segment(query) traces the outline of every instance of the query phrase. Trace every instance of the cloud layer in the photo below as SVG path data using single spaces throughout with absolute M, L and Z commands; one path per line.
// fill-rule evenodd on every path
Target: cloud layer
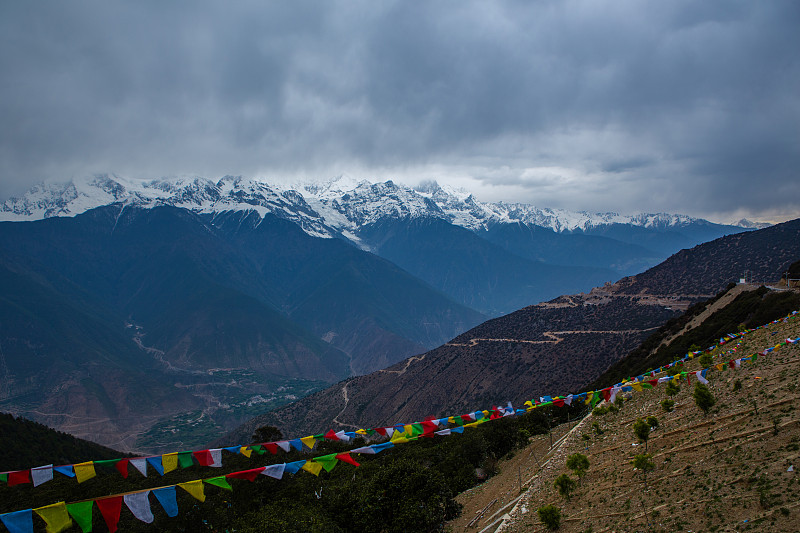
M 365 2 L 341 2 L 93 2 L 3 3 L 0 7 L 0 197 L 18 193 L 34 182 L 106 171 L 141 178 L 178 174 L 263 176 L 271 179 L 326 178 L 343 172 L 369 178 L 393 178 L 410 182 L 431 179 L 466 187 L 485 200 L 527 201 L 538 205 L 590 210 L 667 211 L 725 218 L 740 215 L 783 218 L 800 214 L 800 31 L 800 4 L 792 1 L 758 2 L 519 1 Z

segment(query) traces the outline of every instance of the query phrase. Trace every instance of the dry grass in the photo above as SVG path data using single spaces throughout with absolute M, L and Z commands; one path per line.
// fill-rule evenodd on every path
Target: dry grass
M 683 384 L 673 412 L 665 413 L 659 404 L 665 397 L 664 386 L 634 394 L 619 412 L 583 419 L 575 428 L 560 427 L 555 435 L 566 435 L 562 442 L 550 449 L 548 436 L 539 437 L 502 466 L 501 474 L 459 497 L 465 509 L 461 518 L 449 524 L 451 531 L 544 531 L 535 509 L 549 503 L 562 508 L 561 532 L 690 531 L 743 531 L 800 532 L 800 482 L 796 473 L 800 466 L 800 413 L 797 408 L 800 391 L 800 345 L 787 345 L 736 370 L 712 371 L 708 377 L 717 402 L 706 417 L 691 398 L 692 385 Z M 754 354 L 789 337 L 800 337 L 800 319 L 795 318 L 758 331 L 717 350 L 714 363 Z M 558 495 L 552 480 L 567 471 L 565 457 L 577 451 L 588 456 L 592 466 L 569 502 Z M 660 427 L 651 433 L 648 447 L 656 466 L 645 482 L 630 464 L 636 454 L 644 453 L 645 446 L 636 441 L 632 428 L 635 419 L 652 415 L 658 418 Z M 520 495 L 520 476 L 526 489 L 521 499 L 502 509 Z M 494 500 L 482 517 L 467 528 L 469 522 Z M 591 423 L 598 422 L 604 433 L 595 436 Z M 699 362 L 692 361 L 686 370 L 699 370 Z M 736 380 L 741 381 L 741 390 L 733 391 Z

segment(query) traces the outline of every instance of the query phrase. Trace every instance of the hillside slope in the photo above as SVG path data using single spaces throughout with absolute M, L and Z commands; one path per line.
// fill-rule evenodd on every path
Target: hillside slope
M 384 370 L 343 382 L 286 407 L 258 417 L 224 439 L 236 442 L 258 425 L 273 424 L 291 433 L 318 432 L 329 426 L 348 428 L 389 424 L 398 419 L 422 419 L 427 416 L 477 405 L 516 403 L 544 394 L 567 394 L 595 380 L 610 366 L 636 347 L 670 318 L 676 317 L 691 304 L 712 297 L 739 276 L 729 264 L 747 265 L 760 277 L 778 279 L 785 268 L 800 256 L 800 219 L 747 234 L 725 237 L 680 253 L 643 274 L 595 289 L 591 293 L 562 297 L 491 320 L 463 334 L 441 347 Z
M 457 528 L 493 498 L 508 494 L 520 470 L 526 491 L 504 520 L 481 520 L 477 525 L 481 528 L 495 521 L 488 531 L 521 532 L 545 530 L 535 510 L 549 503 L 561 509 L 561 531 L 739 531 L 743 530 L 793 532 L 800 528 L 800 489 L 797 485 L 797 470 L 800 459 L 800 420 L 793 405 L 798 401 L 797 382 L 800 375 L 800 346 L 787 345 L 740 367 L 711 373 L 708 377 L 716 403 L 706 417 L 692 399 L 693 386 L 682 385 L 672 412 L 665 412 L 659 404 L 666 397 L 663 386 L 633 394 L 618 412 L 586 417 L 546 456 L 539 455 L 537 464 L 526 451 L 519 452 L 520 462 L 473 494 L 461 496 L 465 507 L 461 520 L 452 525 Z M 714 351 L 715 363 L 760 352 L 784 339 L 800 337 L 800 321 L 779 322 Z M 554 486 L 556 476 L 571 473 L 565 466 L 566 457 L 577 452 L 587 455 L 590 465 L 586 475 L 568 500 L 559 495 Z M 631 464 L 635 455 L 645 453 L 644 445 L 635 438 L 632 427 L 638 417 L 656 416 L 659 424 L 651 433 L 646 447 L 655 467 L 646 480 Z M 690 371 L 699 369 L 696 359 L 686 367 Z

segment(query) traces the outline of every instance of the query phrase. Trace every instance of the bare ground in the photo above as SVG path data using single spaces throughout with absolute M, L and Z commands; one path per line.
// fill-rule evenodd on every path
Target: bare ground
M 800 480 L 796 479 L 800 462 L 800 414 L 797 409 L 800 398 L 800 345 L 786 345 L 752 363 L 744 363 L 740 369 L 712 370 L 708 377 L 717 402 L 706 417 L 690 397 L 695 381 L 688 388 L 684 380 L 673 411 L 668 413 L 661 408 L 665 386 L 634 393 L 619 412 L 593 417 L 554 429 L 552 450 L 549 435 L 534 437 L 530 445 L 502 464 L 500 474 L 458 497 L 464 507 L 462 516 L 448 525 L 451 532 L 511 532 L 546 531 L 535 510 L 549 503 L 562 509 L 561 532 L 694 531 L 743 531 L 800 532 Z M 714 364 L 757 353 L 789 337 L 800 337 L 800 319 L 795 318 L 752 333 L 715 351 Z M 591 464 L 588 473 L 569 501 L 559 495 L 552 484 L 556 476 L 569 472 L 565 466 L 566 456 L 578 452 L 587 455 Z M 631 464 L 633 457 L 646 451 L 633 435 L 632 426 L 636 418 L 651 415 L 658 417 L 659 427 L 652 432 L 647 447 L 656 467 L 648 476 L 646 488 L 641 472 L 635 472 Z M 699 363 L 693 360 L 686 370 L 699 370 Z M 591 427 L 596 421 L 603 433 L 598 435 Z M 741 381 L 741 390 L 733 391 L 736 381 Z

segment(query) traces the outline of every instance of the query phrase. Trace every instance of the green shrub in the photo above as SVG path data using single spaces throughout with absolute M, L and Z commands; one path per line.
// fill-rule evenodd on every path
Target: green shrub
M 696 383 L 694 390 L 692 395 L 696 404 L 704 413 L 706 415 L 711 407 L 716 403 L 716 400 L 708 387 L 701 383 Z
M 666 398 L 661 401 L 661 405 L 662 409 L 666 412 L 671 412 L 673 409 L 675 404 L 674 400 Z
M 633 431 L 638 440 L 645 443 L 647 450 L 647 443 L 651 429 L 651 427 L 645 419 L 638 418 L 633 426 Z
M 548 529 L 555 530 L 560 527 L 561 513 L 560 509 L 552 505 L 546 505 L 537 509 L 537 512 L 541 521 Z
M 656 429 L 659 427 L 659 423 L 657 418 L 656 417 L 651 415 L 646 418 L 647 425 L 648 424 L 651 428 L 652 429 Z
M 554 480 L 554 485 L 558 490 L 559 494 L 566 499 L 570 501 L 571 493 L 577 485 L 575 481 L 566 474 L 562 474 Z
M 711 354 L 709 353 L 704 353 L 704 354 L 700 356 L 699 360 L 701 367 L 706 368 L 710 367 L 711 366 L 713 362 L 713 358 Z
M 566 467 L 573 471 L 574 474 L 578 476 L 581 481 L 583 476 L 584 477 L 590 465 L 588 457 L 580 453 L 576 453 L 568 456 L 566 463 Z
M 673 381 L 669 381 L 666 387 L 665 392 L 668 396 L 673 396 L 677 395 L 680 391 L 680 387 L 677 383 Z

